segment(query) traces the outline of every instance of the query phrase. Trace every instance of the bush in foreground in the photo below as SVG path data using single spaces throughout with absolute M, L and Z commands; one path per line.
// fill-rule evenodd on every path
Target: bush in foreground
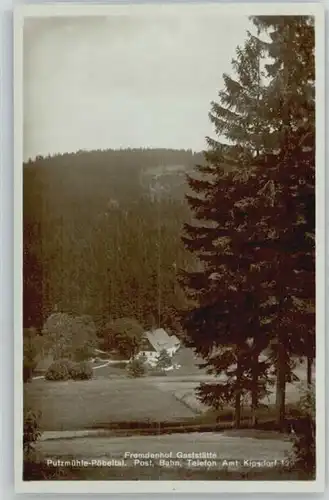
M 76 380 L 90 380 L 93 375 L 93 371 L 90 363 L 86 361 L 76 362 L 66 359 L 62 359 L 56 361 L 51 364 L 47 371 L 45 376 L 46 380 L 53 381 L 64 381 L 69 379 Z
M 294 434 L 292 439 L 293 443 L 293 453 L 291 458 L 295 469 L 303 471 L 311 476 L 315 476 L 316 462 L 316 433 L 315 400 L 315 389 L 313 385 L 308 387 L 301 387 L 301 394 L 297 409 L 298 413 L 297 417 L 293 425 Z
M 69 360 L 61 359 L 53 362 L 49 367 L 45 375 L 45 379 L 51 381 L 64 381 L 69 379 L 70 377 L 70 371 L 72 368 L 72 364 Z
M 43 462 L 27 460 L 24 460 L 23 467 L 23 480 L 26 481 L 55 480 L 72 479 L 77 479 L 74 475 L 74 471 L 67 467 L 54 467 L 50 465 L 48 466 Z
M 71 379 L 76 380 L 90 380 L 93 376 L 93 372 L 92 368 L 88 362 L 84 361 L 81 362 L 73 363 L 70 370 L 69 374 Z
M 29 460 L 32 456 L 35 449 L 35 445 L 37 441 L 41 436 L 40 427 L 40 423 L 41 413 L 33 410 L 29 408 L 24 410 L 23 427 L 23 451 L 26 459 Z
M 146 369 L 145 364 L 143 360 L 138 358 L 134 358 L 127 364 L 127 368 L 128 374 L 132 377 L 136 378 L 144 376 L 146 372 Z

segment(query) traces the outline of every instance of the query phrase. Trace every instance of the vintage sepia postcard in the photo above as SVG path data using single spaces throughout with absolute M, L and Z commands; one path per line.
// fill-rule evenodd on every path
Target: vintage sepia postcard
M 17 7 L 14 15 L 15 129 L 15 331 L 16 359 L 15 444 L 16 484 L 18 492 L 133 492 L 318 492 L 324 490 L 324 332 L 324 200 L 324 10 L 319 4 L 200 4 L 88 5 L 34 5 Z

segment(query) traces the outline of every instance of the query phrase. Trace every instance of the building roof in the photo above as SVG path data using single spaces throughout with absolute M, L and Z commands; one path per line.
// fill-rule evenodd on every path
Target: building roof
M 176 335 L 172 335 L 170 338 L 171 340 L 174 345 L 176 344 L 180 344 L 180 341 Z
M 156 350 L 152 343 L 150 341 L 147 335 L 147 333 L 145 333 L 140 346 L 140 350 L 143 351 L 155 351 L 156 353 Z
M 175 336 L 169 336 L 167 332 L 163 328 L 159 328 L 152 331 L 146 332 L 145 335 L 151 345 L 157 352 L 161 352 L 164 349 L 169 349 L 175 347 L 179 343 L 179 339 Z

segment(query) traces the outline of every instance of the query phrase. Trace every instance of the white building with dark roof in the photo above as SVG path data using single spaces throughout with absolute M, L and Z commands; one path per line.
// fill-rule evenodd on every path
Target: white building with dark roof
M 158 358 L 161 351 L 166 350 L 171 357 L 175 354 L 180 347 L 180 341 L 175 335 L 169 336 L 167 332 L 163 328 L 159 328 L 151 331 L 145 332 L 138 357 L 144 357 L 146 360 L 146 362 L 153 366 L 157 365 Z

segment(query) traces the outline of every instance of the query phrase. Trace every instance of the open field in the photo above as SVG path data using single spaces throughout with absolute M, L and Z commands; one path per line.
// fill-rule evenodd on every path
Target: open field
M 25 395 L 28 404 L 42 411 L 41 430 L 71 430 L 92 427 L 101 427 L 110 421 L 151 420 L 159 421 L 166 420 L 178 420 L 193 417 L 195 413 L 176 399 L 169 391 L 165 392 L 160 391 L 149 379 L 118 379 L 114 380 L 104 379 L 94 379 L 89 381 L 80 381 L 50 382 L 42 380 L 37 380 L 27 385 Z
M 126 370 L 105 361 L 98 363 L 94 366 L 94 379 L 87 381 L 79 381 L 51 382 L 40 379 L 26 385 L 25 393 L 27 404 L 42 411 L 42 418 L 41 427 L 43 431 L 77 430 L 92 428 L 108 428 L 111 422 L 147 421 L 158 422 L 200 421 L 202 416 L 202 423 L 214 423 L 216 416 L 195 397 L 195 390 L 202 381 L 213 381 L 214 377 L 206 374 L 198 369 L 189 350 L 181 349 L 178 353 L 185 369 L 172 372 L 163 377 L 149 376 L 137 379 L 127 378 Z M 287 394 L 286 401 L 288 405 L 297 402 L 299 398 L 298 383 L 287 385 Z M 275 396 L 275 391 L 273 387 L 272 394 L 262 402 L 273 407 Z M 297 368 L 296 373 L 301 380 L 305 380 L 305 365 Z M 261 412 L 267 420 L 273 416 L 270 408 Z
M 183 378 L 175 377 L 149 377 L 141 379 L 129 379 L 125 378 L 107 379 L 103 378 L 86 381 L 78 381 L 52 382 L 41 380 L 36 380 L 26 386 L 25 395 L 27 404 L 42 411 L 41 427 L 42 431 L 57 431 L 110 428 L 116 423 L 131 423 L 131 429 L 136 431 L 141 425 L 134 422 L 154 423 L 165 423 L 169 424 L 168 433 L 172 426 L 183 422 L 186 429 L 191 426 L 215 424 L 216 416 L 213 411 L 200 404 L 194 395 L 194 390 L 201 381 L 198 377 Z M 269 408 L 259 409 L 259 423 L 274 419 L 274 406 L 270 404 Z M 226 427 L 231 423 L 233 413 L 230 408 L 223 409 L 218 424 Z M 242 411 L 242 416 L 248 418 L 251 410 L 247 407 Z M 295 397 L 287 401 L 288 404 L 297 399 Z M 130 427 L 124 424 L 121 429 Z

